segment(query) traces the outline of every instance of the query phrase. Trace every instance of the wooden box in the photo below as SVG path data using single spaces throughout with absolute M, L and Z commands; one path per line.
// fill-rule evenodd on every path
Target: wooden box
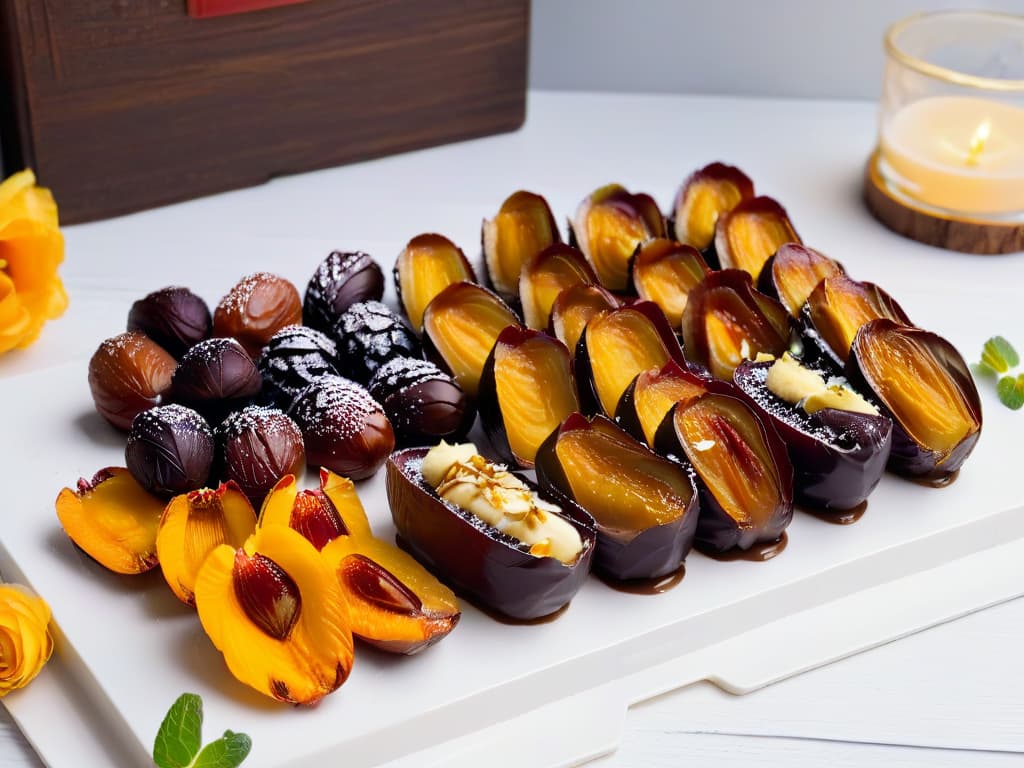
M 518 128 L 525 117 L 529 0 L 0 0 L 4 52 L 0 122 L 4 174 L 29 166 L 56 195 L 64 223 L 92 220 L 263 182 L 277 176 Z

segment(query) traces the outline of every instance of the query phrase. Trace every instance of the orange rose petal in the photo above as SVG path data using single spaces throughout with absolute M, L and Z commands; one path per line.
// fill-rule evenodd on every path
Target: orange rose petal
M 50 610 L 44 601 L 19 585 L 0 584 L 0 697 L 27 684 L 36 677 L 53 652 L 53 641 L 49 630 Z

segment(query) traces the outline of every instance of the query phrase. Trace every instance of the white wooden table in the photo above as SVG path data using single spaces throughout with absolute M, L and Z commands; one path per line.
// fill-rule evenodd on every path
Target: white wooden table
M 718 158 L 745 168 L 762 192 L 776 197 L 787 207 L 804 240 L 844 262 L 855 275 L 882 283 L 898 297 L 902 286 L 885 282 L 886 244 L 893 242 L 867 215 L 858 201 L 861 164 L 874 142 L 875 104 L 859 103 L 533 93 L 527 126 L 519 133 L 274 182 L 262 187 L 67 231 L 68 259 L 63 271 L 75 306 L 67 320 L 50 325 L 39 343 L 26 352 L 0 358 L 0 392 L 3 378 L 76 358 L 86 359 L 99 340 L 121 330 L 129 303 L 139 295 L 79 253 L 96 253 L 99 242 L 133 248 L 149 289 L 189 280 L 174 269 L 175 248 L 201 248 L 213 258 L 235 259 L 242 274 L 247 242 L 275 243 L 283 273 L 307 274 L 329 248 L 364 248 L 389 266 L 401 241 L 419 231 L 442 230 L 472 253 L 480 219 L 519 186 L 545 193 L 561 218 L 591 189 L 613 180 L 653 194 L 664 207 L 687 172 Z M 621 751 L 598 762 L 601 766 L 748 765 L 805 765 L 996 766 L 1024 764 L 1024 654 L 1024 601 L 1018 599 L 738 698 L 701 683 L 633 708 Z M 39 764 L 0 708 L 0 768 Z M 925 286 L 942 279 L 964 258 L 924 248 L 914 250 Z M 866 235 L 861 243 L 820 242 L 830 220 L 862 220 Z M 977 261 L 979 270 L 1008 269 L 1007 298 L 1019 291 L 1022 256 Z M 575 184 L 543 187 L 533 181 L 558 163 L 570 170 Z M 1020 327 L 992 330 L 1024 341 L 1024 321 Z M 995 416 L 1024 420 L 1024 413 Z

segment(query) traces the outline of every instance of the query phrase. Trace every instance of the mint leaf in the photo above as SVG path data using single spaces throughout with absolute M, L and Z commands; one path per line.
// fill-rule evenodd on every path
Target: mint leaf
M 983 379 L 988 379 L 995 380 L 999 374 L 989 366 L 983 362 L 969 364 L 970 368 L 976 378 Z
M 195 760 L 193 768 L 237 768 L 249 754 L 252 745 L 250 737 L 245 734 L 234 733 L 230 730 L 225 732 L 222 738 L 212 742 L 205 747 Z
M 999 379 L 997 386 L 997 392 L 1002 403 L 1008 408 L 1014 410 L 1018 410 L 1024 407 L 1024 374 L 1020 374 L 1015 378 L 1012 376 L 1004 376 Z
M 998 373 L 1005 373 L 1011 368 L 1016 367 L 1020 362 L 1019 355 L 1011 344 L 1004 338 L 996 335 L 985 342 L 980 362 Z
M 157 734 L 154 745 L 153 758 L 159 768 L 189 768 L 201 748 L 201 729 L 203 716 L 201 699 L 197 694 L 187 693 L 181 695 L 171 707 L 164 719 Z

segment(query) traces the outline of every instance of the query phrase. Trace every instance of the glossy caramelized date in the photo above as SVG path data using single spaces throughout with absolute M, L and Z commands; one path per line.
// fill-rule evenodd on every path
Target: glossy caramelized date
M 631 271 L 633 287 L 639 297 L 657 304 L 663 311 L 672 327 L 679 327 L 689 292 L 711 271 L 701 255 L 694 247 L 663 238 L 654 238 L 639 246 L 633 258 Z
M 677 193 L 673 208 L 674 215 L 673 224 L 676 239 L 704 252 L 714 244 L 716 225 L 720 217 L 735 208 L 740 202 L 754 197 L 754 184 L 740 169 L 716 161 L 696 171 L 685 180 Z
M 586 412 L 613 415 L 621 397 L 635 376 L 644 370 L 661 367 L 671 359 L 685 366 L 681 349 L 662 311 L 651 302 L 638 302 L 602 314 L 591 319 L 584 330 L 576 349 L 574 368 L 581 404 Z
M 564 419 L 580 408 L 570 368 L 570 353 L 560 341 L 540 332 L 509 326 L 499 335 L 485 366 L 480 385 L 479 406 L 482 424 L 498 457 L 505 462 L 527 468 L 532 467 L 539 446 Z
M 788 314 L 779 302 L 755 290 L 750 275 L 741 270 L 727 269 L 711 273 L 691 291 L 682 318 L 681 326 L 687 358 L 706 367 L 716 378 L 731 380 L 733 371 L 743 360 L 755 358 L 760 351 L 778 356 L 790 346 L 791 325 Z
M 575 350 L 584 328 L 591 318 L 602 312 L 614 309 L 620 306 L 619 300 L 604 288 L 598 285 L 576 285 L 565 289 L 559 294 L 552 306 L 550 320 L 550 332 L 570 350 Z
M 861 504 L 876 487 L 885 469 L 892 446 L 892 422 L 888 417 L 828 407 L 811 413 L 796 405 L 792 405 L 770 391 L 767 385 L 768 372 L 773 362 L 743 362 L 734 373 L 734 381 L 763 421 L 772 425 L 785 443 L 793 466 L 795 499 L 798 504 L 826 510 L 849 510 Z M 827 371 L 817 371 L 827 379 Z
M 400 542 L 417 559 L 462 594 L 489 609 L 518 620 L 530 620 L 549 615 L 563 608 L 579 590 L 588 574 L 595 547 L 596 535 L 593 522 L 583 510 L 573 503 L 561 503 L 561 515 L 579 534 L 584 547 L 574 561 L 566 563 L 556 558 L 532 555 L 530 547 L 486 524 L 469 511 L 443 501 L 423 478 L 421 466 L 429 448 L 403 449 L 392 454 L 387 464 L 387 495 Z M 544 492 L 541 497 L 550 502 L 556 501 Z M 535 492 L 539 491 L 535 484 L 526 483 Z
M 726 214 L 720 217 L 716 225 L 715 246 L 720 265 L 724 269 L 734 268 L 746 271 L 756 280 L 767 260 L 784 244 L 801 242 L 784 208 L 771 197 L 760 196 L 744 200 Z
M 615 422 L 636 438 L 642 440 L 652 448 L 657 430 L 672 406 L 679 402 L 689 402 L 708 391 L 709 382 L 672 359 L 659 369 L 652 368 L 641 372 L 634 378 L 620 400 L 615 415 Z
M 610 577 L 619 580 L 659 578 L 677 570 L 692 546 L 698 515 L 697 495 L 691 477 L 684 468 L 657 455 L 600 415 L 589 421 L 578 413 L 568 417 L 540 448 L 536 462 L 538 483 L 562 503 L 572 499 L 593 517 L 597 524 L 598 538 L 594 567 Z
M 857 332 L 846 368 L 849 379 L 861 389 L 872 393 L 894 422 L 893 447 L 888 468 L 900 474 L 938 479 L 946 478 L 958 470 L 976 445 L 982 428 L 982 413 L 979 395 L 968 367 L 953 345 L 936 334 L 883 319 L 875 319 L 866 324 Z
M 665 223 L 655 201 L 647 194 L 632 194 L 619 184 L 610 184 L 598 189 L 582 201 L 571 224 L 571 230 L 574 241 L 592 265 L 602 285 L 612 291 L 624 291 L 629 285 L 629 262 L 637 246 L 652 237 L 664 237 L 666 233 Z
M 773 429 L 763 424 L 745 402 L 738 397 L 715 391 L 673 406 L 656 433 L 655 443 L 660 453 L 688 461 L 695 470 L 700 497 L 701 513 L 696 532 L 696 546 L 718 554 L 733 549 L 747 550 L 757 544 L 774 542 L 779 539 L 791 520 L 793 512 L 793 471 L 783 443 Z
M 592 268 L 578 249 L 558 242 L 538 253 L 523 267 L 519 280 L 519 297 L 521 302 L 524 322 L 530 328 L 541 330 L 548 328 L 553 304 L 562 291 L 574 285 L 588 285 L 597 283 L 597 278 Z
M 394 280 L 399 300 L 411 326 L 418 334 L 421 330 L 424 311 L 428 304 L 449 285 L 462 281 L 475 283 L 477 279 L 473 269 L 463 252 L 449 239 L 439 234 L 427 233 L 412 238 L 397 258 L 393 272 Z
M 423 314 L 424 348 L 427 356 L 452 375 L 464 391 L 472 398 L 476 397 L 481 375 L 488 356 L 500 332 L 508 326 L 519 326 L 518 319 L 510 308 L 493 292 L 472 283 L 462 282 L 449 285 L 427 306 Z
M 779 300 L 793 318 L 798 318 L 802 308 L 808 297 L 823 279 L 842 275 L 846 273 L 840 264 L 816 250 L 797 243 L 786 243 L 781 246 L 765 264 L 758 280 L 758 289 L 763 293 Z
M 805 324 L 805 334 L 807 350 L 824 361 L 830 361 L 840 368 L 846 362 L 854 339 L 859 329 L 872 319 L 885 318 L 904 325 L 912 325 L 907 315 L 893 297 L 873 283 L 855 281 L 842 274 L 822 280 L 809 295 L 802 312 Z
M 482 226 L 481 239 L 484 261 L 490 284 L 494 290 L 507 300 L 515 300 L 520 294 L 520 275 L 524 267 L 540 252 L 555 243 L 560 242 L 560 236 L 555 219 L 547 202 L 542 196 L 526 191 L 519 190 L 506 199 L 493 219 L 485 220 Z

